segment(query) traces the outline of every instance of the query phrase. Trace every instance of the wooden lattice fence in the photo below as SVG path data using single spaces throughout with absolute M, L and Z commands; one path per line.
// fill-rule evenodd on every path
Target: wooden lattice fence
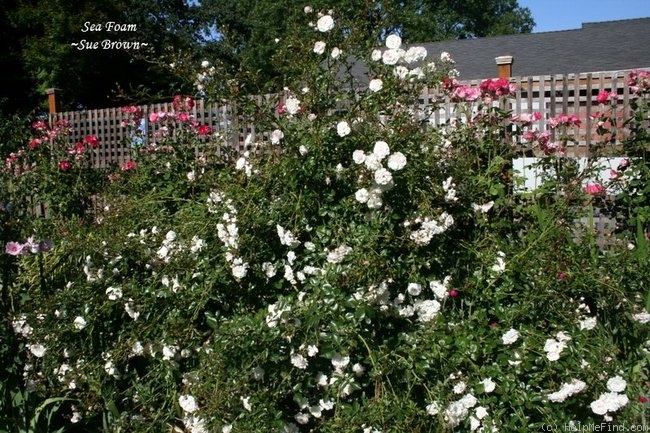
M 619 139 L 628 134 L 622 125 L 628 110 L 631 94 L 628 82 L 629 71 L 610 71 L 606 72 L 510 78 L 517 89 L 516 95 L 508 104 L 514 115 L 539 111 L 542 115 L 535 128 L 544 130 L 547 119 L 562 114 L 575 114 L 582 120 L 581 125 L 575 129 L 578 145 L 568 149 L 570 154 L 583 156 L 589 154 L 589 148 L 597 139 L 592 115 L 601 109 L 596 101 L 596 97 L 600 91 L 605 90 L 619 94 L 617 117 Z M 53 123 L 63 118 L 71 123 L 73 132 L 69 139 L 72 144 L 87 135 L 95 135 L 99 137 L 101 145 L 92 162 L 94 167 L 105 167 L 130 160 L 132 149 L 128 146 L 129 130 L 121 126 L 126 114 L 118 108 L 101 109 L 55 113 L 50 116 Z M 244 141 L 249 133 L 262 135 L 263 131 L 256 131 L 255 125 L 242 122 L 234 103 L 209 103 L 198 99 L 191 113 L 196 121 L 208 125 L 217 133 L 221 132 L 229 136 L 228 145 L 243 151 Z M 144 114 L 142 127 L 145 132 L 154 132 L 159 126 L 148 121 L 149 112 L 173 111 L 171 102 L 140 106 Z M 441 109 L 434 111 L 429 118 L 430 124 L 439 125 L 456 116 L 453 102 L 446 100 Z M 436 93 L 425 90 L 420 99 L 423 110 L 440 96 Z M 276 99 L 272 95 L 255 97 L 258 101 Z M 462 82 L 471 85 L 480 85 L 480 80 Z

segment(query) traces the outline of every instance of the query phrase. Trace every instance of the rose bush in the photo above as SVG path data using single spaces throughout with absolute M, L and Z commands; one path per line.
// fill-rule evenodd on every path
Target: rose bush
M 637 205 L 649 196 L 637 186 L 647 179 L 647 125 L 643 125 L 650 88 L 641 72 L 632 77 L 638 85 L 631 143 L 635 148 L 615 195 L 584 186 L 597 181 L 594 160 L 582 168 L 563 154 L 577 120 L 568 115 L 546 120 L 558 138 L 555 143 L 531 125 L 540 115 L 512 117 L 505 102 L 515 91 L 506 80 L 488 80 L 476 88 L 461 85 L 448 53 L 433 56 L 421 47 L 403 47 L 397 34 L 387 35 L 383 49 L 373 47 L 374 38 L 334 11 L 315 12 L 305 8 L 306 27 L 282 41 L 288 74 L 282 99 L 261 100 L 240 96 L 200 68 L 201 91 L 218 98 L 220 90 L 237 99 L 243 121 L 255 124 L 242 154 L 224 151 L 228 137 L 217 135 L 191 118 L 192 98 L 178 97 L 173 112 L 149 115 L 157 131 L 134 147 L 133 161 L 104 175 L 105 183 L 77 174 L 79 192 L 101 192 L 102 206 L 93 213 L 65 201 L 59 190 L 81 164 L 73 147 L 65 159 L 40 156 L 41 143 L 10 155 L 3 178 L 28 183 L 28 173 L 44 171 L 54 180 L 43 196 L 57 211 L 57 218 L 21 220 L 3 255 L 3 308 L 16 359 L 11 378 L 30 405 L 20 415 L 4 406 L 2 412 L 13 425 L 76 431 L 300 432 L 509 431 L 538 430 L 552 423 L 641 422 L 645 412 L 648 375 L 648 225 Z M 598 199 L 616 205 L 622 229 L 619 241 L 600 246 L 594 232 L 578 221 Z M 516 142 L 539 152 L 548 175 L 538 191 L 520 192 L 521 181 L 512 168 Z M 455 100 L 454 117 L 438 128 L 428 121 L 446 99 Z M 36 231 L 39 238 L 53 240 L 50 249 L 22 255 L 26 240 Z M 125 128 L 137 126 L 139 111 L 125 106 Z M 367 71 L 367 86 L 351 73 L 362 59 Z M 419 99 L 425 86 L 434 99 L 423 104 Z M 11 192 L 19 199 L 27 187 Z

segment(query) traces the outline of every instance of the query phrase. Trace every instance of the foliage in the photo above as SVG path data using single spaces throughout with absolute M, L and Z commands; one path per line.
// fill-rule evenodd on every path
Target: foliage
M 507 80 L 485 80 L 478 88 L 457 83 L 453 61 L 446 52 L 429 58 L 420 47 L 403 51 L 397 34 L 385 35 L 383 50 L 375 50 L 363 23 L 333 11 L 306 11 L 315 26 L 280 44 L 291 75 L 282 79 L 287 90 L 274 98 L 237 98 L 238 122 L 255 125 L 242 152 L 226 149 L 230 136 L 215 132 L 191 118 L 193 98 L 178 95 L 172 112 L 149 113 L 152 134 L 145 140 L 134 132 L 132 161 L 100 174 L 85 169 L 96 141 L 88 136 L 81 147 L 64 145 L 66 125 L 34 124 L 36 137 L 11 155 L 2 174 L 3 214 L 5 251 L 2 258 L 2 350 L 9 379 L 0 390 L 11 399 L 0 408 L 7 429 L 79 431 L 364 432 L 535 431 L 572 422 L 641 424 L 648 401 L 648 240 L 630 197 L 648 197 L 639 187 L 647 160 L 643 152 L 628 160 L 628 168 L 610 184 L 598 184 L 596 159 L 581 167 L 563 154 L 577 119 L 564 115 L 545 120 L 547 131 L 535 130 L 536 114 L 513 116 L 505 107 L 514 90 Z M 547 180 L 538 190 L 523 191 L 511 164 L 520 141 L 540 155 Z M 627 228 L 606 245 L 582 219 L 605 202 L 625 210 L 616 215 Z M 217 98 L 237 84 L 200 65 L 202 91 Z M 643 137 L 647 74 L 639 71 L 633 97 L 639 104 L 630 124 Z M 362 87 L 350 77 L 349 58 L 363 59 L 369 66 L 368 84 Z M 51 218 L 34 218 L 25 198 L 33 194 L 50 204 Z M 447 100 L 454 101 L 454 118 L 439 128 L 428 121 Z M 124 106 L 124 128 L 137 128 L 143 112 Z M 425 86 L 434 100 L 425 106 L 418 100 Z M 82 202 L 93 195 L 101 199 L 99 207 Z M 544 133 L 552 129 L 558 141 L 552 143 Z
M 11 71 L 23 71 L 14 75 L 29 79 L 29 86 L 21 96 L 22 100 L 7 100 L 8 108 L 15 109 L 28 102 L 27 108 L 32 109 L 43 103 L 46 88 L 58 88 L 63 109 L 94 108 L 114 105 L 117 101 L 128 102 L 170 95 L 187 83 L 168 71 L 168 65 L 159 61 L 163 56 L 173 57 L 175 52 L 188 52 L 199 36 L 190 8 L 181 0 L 121 1 L 56 1 L 22 0 L 9 3 L 1 18 L 7 22 L 8 38 L 13 49 L 4 67 Z M 106 48 L 101 44 L 95 49 L 80 49 L 82 40 L 90 42 L 134 42 L 146 44 L 132 49 Z M 137 26 L 135 31 L 118 31 L 106 25 L 110 22 Z
M 390 33 L 399 33 L 406 43 L 420 43 L 470 37 L 477 37 L 530 32 L 535 24 L 528 9 L 520 7 L 515 0 L 469 1 L 356 1 L 342 0 L 333 2 L 315 1 L 309 6 L 319 10 L 335 9 L 337 14 L 355 22 L 373 42 L 379 43 L 382 37 Z M 301 13 L 292 1 L 261 1 L 257 0 L 237 1 L 207 0 L 201 2 L 200 15 L 201 21 L 214 27 L 218 33 L 218 38 L 207 46 L 220 60 L 228 71 L 239 75 L 240 84 L 250 87 L 252 92 L 278 91 L 284 84 L 278 81 L 285 73 L 272 58 L 283 56 L 278 51 L 288 46 L 287 42 L 296 43 L 300 39 L 290 37 L 294 30 L 304 31 L 306 21 L 315 18 Z

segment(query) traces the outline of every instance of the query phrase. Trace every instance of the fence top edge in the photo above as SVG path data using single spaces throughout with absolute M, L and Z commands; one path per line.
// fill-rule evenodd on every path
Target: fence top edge
M 572 80 L 583 78 L 586 79 L 593 78 L 598 75 L 608 78 L 618 78 L 634 70 L 650 70 L 650 66 L 636 68 L 615 70 L 585 72 L 562 74 L 542 75 L 520 76 L 513 76 L 508 78 L 512 82 L 524 82 L 532 80 L 534 82 L 563 79 Z M 50 114 L 50 117 L 62 117 L 78 115 L 84 113 L 112 112 L 117 113 L 122 106 L 111 107 L 92 109 L 66 111 Z M 156 107 L 172 108 L 172 102 L 159 102 L 140 105 L 135 105 L 145 113 L 156 111 Z M 222 108 L 231 106 L 233 102 L 227 101 L 221 101 L 209 102 L 203 99 L 197 99 L 197 103 L 201 103 L 204 108 Z M 254 98 L 261 98 L 266 99 L 281 96 L 281 94 L 265 94 L 263 95 L 250 95 Z M 458 80 L 463 84 L 470 84 L 479 83 L 485 79 L 474 79 L 470 80 Z

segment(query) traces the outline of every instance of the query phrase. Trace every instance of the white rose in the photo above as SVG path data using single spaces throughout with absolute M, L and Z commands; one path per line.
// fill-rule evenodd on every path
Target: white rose
M 401 47 L 402 42 L 401 37 L 395 34 L 390 34 L 387 38 L 385 43 L 387 48 L 392 49 L 397 49 Z
M 313 52 L 320 55 L 324 53 L 326 45 L 326 43 L 322 41 L 317 41 L 314 45 Z
M 194 397 L 190 395 L 181 395 L 178 400 L 181 407 L 186 413 L 192 413 L 197 411 L 198 410 L 198 406 L 196 401 Z
M 340 137 L 344 137 L 350 134 L 351 130 L 349 125 L 346 121 L 342 121 L 337 124 L 337 132 Z
M 334 22 L 333 18 L 329 15 L 323 15 L 317 22 L 317 29 L 321 32 L 327 32 L 331 30 L 334 26 Z
M 382 55 L 382 60 L 384 64 L 389 65 L 394 65 L 399 62 L 402 56 L 403 52 L 403 50 L 395 49 L 387 49 Z
M 377 92 L 381 90 L 383 87 L 383 83 L 381 79 L 374 79 L 370 81 L 369 86 L 369 90 L 373 92 Z
M 405 156 L 401 152 L 397 152 L 389 156 L 387 166 L 392 170 L 398 171 L 402 169 L 406 166 L 407 160 Z
M 353 153 L 353 161 L 357 164 L 361 164 L 365 162 L 366 156 L 363 150 L 356 149 Z

